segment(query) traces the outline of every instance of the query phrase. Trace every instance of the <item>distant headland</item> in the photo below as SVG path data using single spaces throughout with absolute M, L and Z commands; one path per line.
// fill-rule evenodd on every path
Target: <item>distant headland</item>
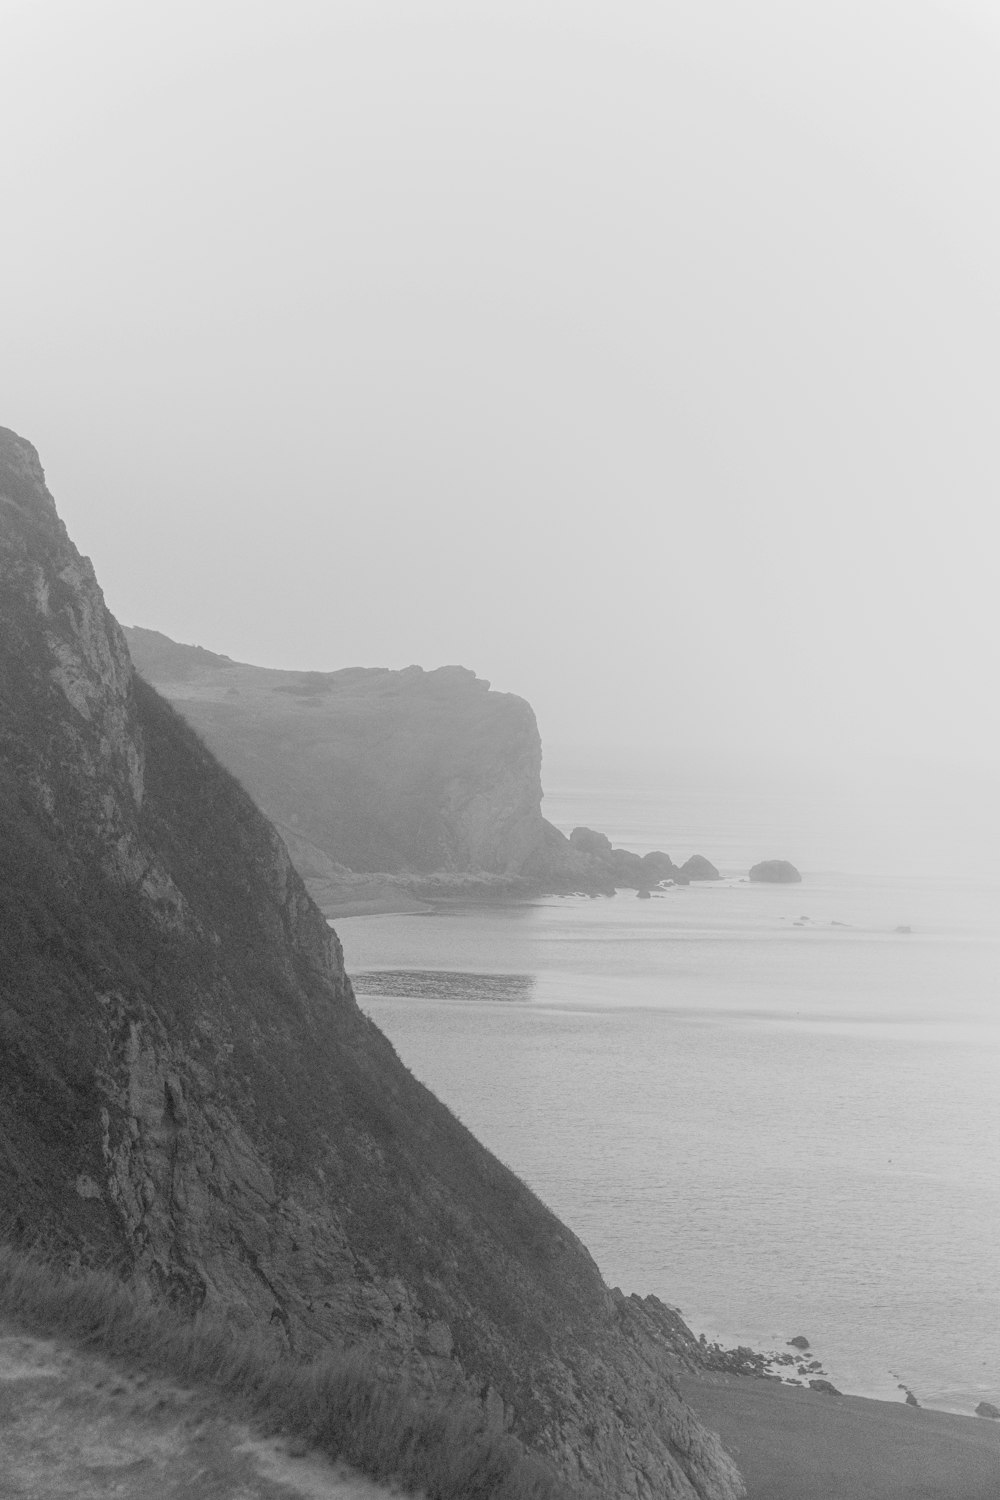
M 568 837 L 542 816 L 542 746 L 533 710 L 522 697 L 496 691 L 467 667 L 349 668 L 328 672 L 267 669 L 239 662 L 199 646 L 183 645 L 154 630 L 132 626 L 124 631 L 137 670 L 181 712 L 277 827 L 312 895 L 328 916 L 419 908 L 423 903 L 452 900 L 512 900 L 553 893 L 613 894 L 619 888 L 646 894 L 657 887 L 720 879 L 716 865 L 698 853 L 679 865 L 664 851 L 639 854 L 614 846 L 603 833 L 577 826 Z

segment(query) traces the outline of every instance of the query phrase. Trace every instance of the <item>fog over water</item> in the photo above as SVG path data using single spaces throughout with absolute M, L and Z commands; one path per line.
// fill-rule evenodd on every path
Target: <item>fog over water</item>
M 678 859 L 700 849 L 720 865 L 723 881 L 664 891 L 643 902 L 623 890 L 614 899 L 558 898 L 509 906 L 339 920 L 336 925 L 363 1004 L 416 1072 L 583 1237 L 610 1283 L 679 1304 L 694 1328 L 726 1343 L 780 1350 L 801 1333 L 838 1389 L 900 1402 L 907 1386 L 928 1406 L 968 1413 L 1000 1392 L 1000 1305 L 993 1275 L 1000 1210 L 1000 874 L 995 865 L 996 827 L 967 814 L 980 792 L 935 775 L 903 782 L 748 764 L 746 757 L 593 764 L 567 756 L 551 763 L 546 813 L 569 829 L 582 811 L 617 843 L 666 848 Z M 793 852 L 805 874 L 799 886 L 760 886 L 739 878 L 754 859 Z
M 258 663 L 309 668 L 460 661 L 535 704 L 545 738 L 573 743 L 907 750 L 988 761 L 999 748 L 996 505 L 1000 228 L 1000 23 L 986 2 L 709 0 L 701 4 L 352 3 L 5 3 L 0 153 L 7 217 L 0 252 L 4 339 L 0 418 L 36 441 L 70 531 L 91 556 L 118 616 Z

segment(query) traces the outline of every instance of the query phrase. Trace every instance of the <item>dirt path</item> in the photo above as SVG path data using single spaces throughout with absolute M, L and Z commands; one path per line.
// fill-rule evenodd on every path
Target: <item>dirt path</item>
M 290 1443 L 261 1437 L 229 1419 L 206 1392 L 185 1390 L 160 1377 L 123 1373 L 96 1355 L 77 1353 L 53 1341 L 24 1336 L 0 1325 L 0 1500 L 235 1500 L 387 1500 L 392 1492 L 317 1456 L 298 1456 Z

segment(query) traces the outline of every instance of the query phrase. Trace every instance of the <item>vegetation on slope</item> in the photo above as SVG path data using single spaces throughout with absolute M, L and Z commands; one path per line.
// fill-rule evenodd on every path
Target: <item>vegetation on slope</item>
M 283 1356 L 261 1336 L 234 1331 L 221 1317 L 202 1313 L 190 1319 L 138 1297 L 111 1274 L 90 1270 L 71 1275 L 45 1260 L 0 1245 L 0 1312 L 23 1326 L 98 1351 L 125 1366 L 165 1374 L 223 1395 L 236 1413 L 268 1432 L 296 1436 L 333 1459 L 341 1459 L 376 1479 L 391 1480 L 432 1500 L 563 1500 L 568 1494 L 542 1462 L 527 1454 L 515 1438 L 485 1431 L 476 1410 L 434 1400 L 390 1379 L 359 1353 L 329 1353 L 308 1363 Z

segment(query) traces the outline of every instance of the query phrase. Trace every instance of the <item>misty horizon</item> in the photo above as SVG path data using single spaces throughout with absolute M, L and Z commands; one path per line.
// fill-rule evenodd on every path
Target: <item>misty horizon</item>
M 242 7 L 8 6 L 4 163 L 18 232 L 7 236 L 3 420 L 37 445 L 70 530 L 93 561 L 117 616 L 254 664 L 326 671 L 349 665 L 461 664 L 534 705 L 546 744 L 740 746 L 758 752 L 913 754 L 990 763 L 1000 746 L 996 552 L 990 532 L 1000 473 L 995 440 L 1000 215 L 984 185 L 997 179 L 1000 30 L 990 6 L 719 4 L 697 7 L 373 5 Z

